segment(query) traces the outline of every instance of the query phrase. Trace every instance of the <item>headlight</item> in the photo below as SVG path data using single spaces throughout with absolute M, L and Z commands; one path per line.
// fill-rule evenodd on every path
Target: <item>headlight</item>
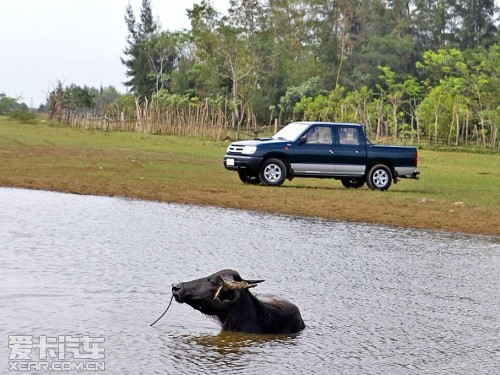
M 256 146 L 244 146 L 242 151 L 240 152 L 243 154 L 245 154 L 250 155 L 255 153 L 257 148 Z

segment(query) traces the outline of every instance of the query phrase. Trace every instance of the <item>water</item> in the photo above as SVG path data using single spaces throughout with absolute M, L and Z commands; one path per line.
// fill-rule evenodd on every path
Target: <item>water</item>
M 108 374 L 260 374 L 266 372 L 276 374 L 491 374 L 499 372 L 499 238 L 472 236 L 371 226 L 253 213 L 243 211 L 25 190 L 0 188 L 0 369 L 9 368 L 8 335 L 26 335 L 55 337 L 60 335 L 104 337 L 105 367 Z M 251 291 L 281 295 L 299 306 L 307 328 L 300 334 L 288 336 L 267 336 L 221 333 L 217 323 L 184 304 L 173 303 L 168 313 L 154 326 L 150 326 L 164 311 L 170 299 L 170 284 L 205 276 L 224 268 L 234 268 L 245 278 L 267 280 Z

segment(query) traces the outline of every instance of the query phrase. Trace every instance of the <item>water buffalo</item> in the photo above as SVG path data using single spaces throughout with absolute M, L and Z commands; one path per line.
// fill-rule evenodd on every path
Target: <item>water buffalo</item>
M 292 303 L 276 297 L 256 297 L 249 290 L 265 280 L 243 280 L 237 271 L 227 269 L 217 272 L 210 276 L 186 282 L 177 283 L 172 285 L 172 292 L 176 302 L 185 303 L 204 314 L 216 317 L 220 321 L 223 331 L 235 331 L 249 333 L 271 334 L 276 333 L 285 334 L 298 332 L 305 328 L 299 309 Z

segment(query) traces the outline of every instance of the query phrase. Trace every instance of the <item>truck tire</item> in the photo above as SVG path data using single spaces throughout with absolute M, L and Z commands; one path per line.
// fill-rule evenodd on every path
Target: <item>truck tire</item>
M 360 188 L 364 185 L 365 181 L 361 178 L 352 178 L 348 177 L 350 178 L 342 178 L 341 181 L 344 187 L 349 188 Z
M 253 185 L 261 184 L 260 183 L 259 177 L 255 174 L 250 174 L 246 172 L 238 172 L 239 177 L 242 182 L 246 184 Z
M 366 182 L 370 189 L 383 191 L 389 189 L 392 183 L 392 173 L 389 167 L 383 164 L 377 164 L 370 169 L 366 177 Z
M 286 166 L 282 160 L 275 158 L 271 158 L 264 161 L 260 167 L 259 174 L 259 178 L 261 182 L 265 185 L 270 186 L 279 186 L 283 183 L 286 178 L 287 172 Z

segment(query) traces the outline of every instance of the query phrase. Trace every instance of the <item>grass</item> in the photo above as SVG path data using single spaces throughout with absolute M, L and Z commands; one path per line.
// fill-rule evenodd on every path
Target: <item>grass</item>
M 278 188 L 245 185 L 240 182 L 236 173 L 225 170 L 221 161 L 228 143 L 195 138 L 135 133 L 91 131 L 69 128 L 47 123 L 25 124 L 0 116 L 0 186 L 19 187 L 86 194 L 131 197 L 161 201 L 217 206 L 348 221 L 375 223 L 400 227 L 421 228 L 500 236 L 500 155 L 451 152 L 421 151 L 419 165 L 421 180 L 403 180 L 386 192 L 372 191 L 365 187 L 358 190 L 347 190 L 337 180 L 295 179 Z

